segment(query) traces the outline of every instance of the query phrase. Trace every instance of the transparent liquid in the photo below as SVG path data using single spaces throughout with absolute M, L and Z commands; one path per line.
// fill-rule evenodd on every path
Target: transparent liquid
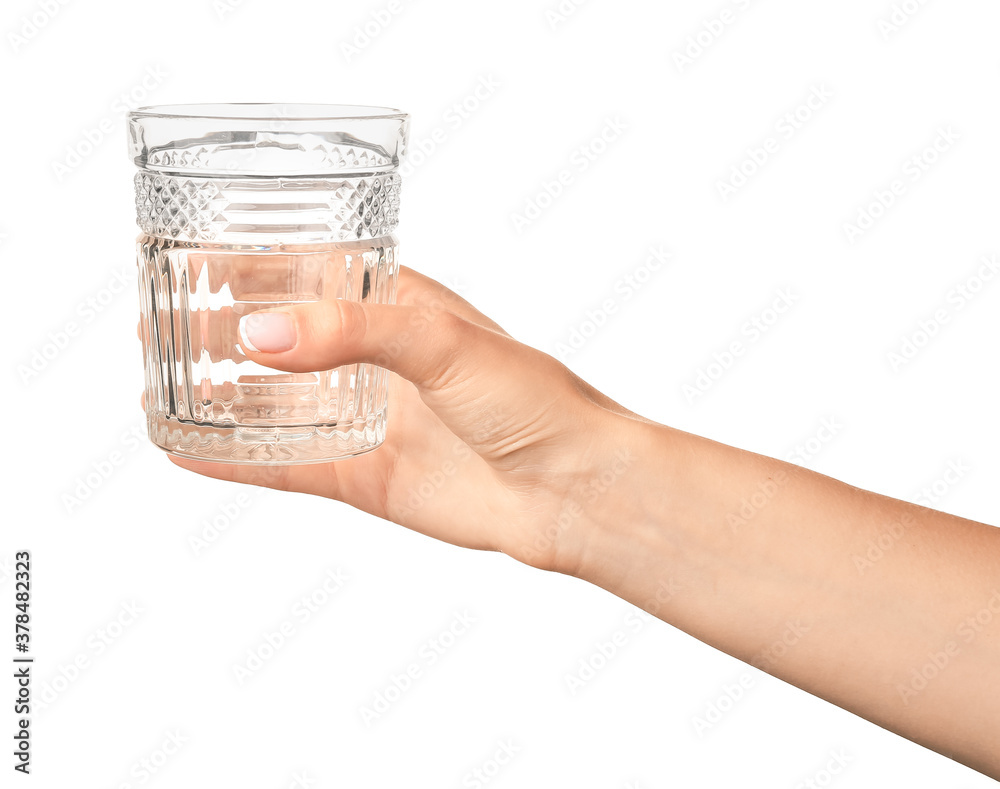
M 285 246 L 258 246 L 191 243 L 140 235 L 137 243 L 141 308 L 140 332 L 142 337 L 146 385 L 145 403 L 150 440 L 165 450 L 183 456 L 237 463 L 291 463 L 314 462 L 352 456 L 375 448 L 384 440 L 387 414 L 387 372 L 371 364 L 357 364 L 315 373 L 284 373 L 252 362 L 242 353 L 238 328 L 240 318 L 260 309 L 336 298 L 373 303 L 394 303 L 398 268 L 397 241 L 393 235 L 359 242 Z

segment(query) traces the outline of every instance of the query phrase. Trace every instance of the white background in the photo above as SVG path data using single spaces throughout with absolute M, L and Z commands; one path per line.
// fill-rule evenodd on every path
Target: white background
M 332 501 L 231 485 L 182 472 L 142 438 L 140 347 L 135 335 L 134 210 L 123 114 L 125 105 L 197 101 L 292 101 L 383 104 L 411 112 L 413 144 L 443 137 L 403 182 L 401 237 L 404 263 L 453 285 L 518 338 L 554 354 L 577 330 L 590 335 L 565 361 L 598 388 L 650 419 L 783 458 L 833 420 L 839 428 L 805 460 L 812 468 L 869 489 L 915 501 L 928 486 L 938 507 L 974 519 L 998 523 L 996 361 L 1000 281 L 987 282 L 959 309 L 952 289 L 975 275 L 981 256 L 998 253 L 998 7 L 987 0 L 915 3 L 895 32 L 879 26 L 893 14 L 891 2 L 585 2 L 556 21 L 556 3 L 401 0 L 398 5 L 196 0 L 151 3 L 11 1 L 4 5 L 0 59 L 4 100 L 0 248 L 8 296 L 3 316 L 6 465 L 0 572 L 3 621 L 12 619 L 13 552 L 33 551 L 35 694 L 50 702 L 34 717 L 34 775 L 15 780 L 5 755 L 0 784 L 47 787 L 470 787 L 504 741 L 517 751 L 486 783 L 491 787 L 791 787 L 822 774 L 834 750 L 850 759 L 835 786 L 988 787 L 994 782 L 728 657 L 655 620 L 633 631 L 630 605 L 585 583 L 431 541 Z M 583 689 L 571 694 L 566 679 L 619 629 L 628 640 Z M 896 178 L 906 187 L 866 232 L 850 241 L 843 227 Z M 242 685 L 233 670 L 287 619 L 295 633 Z M 780 148 L 727 200 L 718 185 L 769 136 Z M 369 727 L 360 714 L 412 662 L 422 675 Z M 941 307 L 948 319 L 912 359 L 894 368 L 890 355 Z M 350 577 L 305 623 L 295 614 L 297 601 L 314 593 L 331 567 Z M 833 94 L 788 140 L 778 124 L 815 86 Z M 626 300 L 618 283 L 660 245 L 671 259 Z M 477 620 L 432 666 L 420 654 L 463 611 Z M 684 391 L 735 340 L 745 352 L 696 399 Z M 795 302 L 756 342 L 742 328 L 772 303 L 783 288 Z M 943 128 L 959 137 L 916 181 L 904 174 Z M 694 724 L 746 674 L 753 686 L 700 736 Z M 579 150 L 616 119 L 626 129 L 581 171 Z M 214 520 L 228 527 L 200 553 L 190 543 Z M 616 311 L 595 331 L 587 316 L 610 298 Z M 546 206 L 526 228 L 514 226 L 530 200 Z M 375 35 L 354 53 L 344 49 L 367 21 Z M 543 195 L 562 169 L 571 181 L 554 200 Z M 681 67 L 676 59 L 700 33 L 704 48 Z M 142 612 L 126 627 L 111 624 L 133 602 Z M 705 32 L 724 10 L 732 13 L 718 38 Z M 160 749 L 173 732 L 185 742 L 166 759 Z M 13 731 L 13 714 L 4 703 L 3 742 Z M 965 470 L 943 483 L 949 462 Z

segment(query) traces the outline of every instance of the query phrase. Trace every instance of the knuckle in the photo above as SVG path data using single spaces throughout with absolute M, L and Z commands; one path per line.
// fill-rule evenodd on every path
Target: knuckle
M 334 315 L 338 323 L 340 342 L 348 348 L 357 349 L 362 347 L 368 332 L 368 320 L 366 311 L 357 303 L 342 299 L 336 299 L 334 303 L 335 307 Z
M 443 333 L 451 340 L 456 342 L 460 340 L 468 339 L 472 329 L 474 329 L 473 325 L 466 320 L 455 313 L 448 310 L 443 310 L 436 315 L 434 320 L 437 330 Z
M 475 333 L 478 327 L 450 311 L 441 311 L 435 315 L 430 326 L 431 331 L 438 335 L 439 341 L 428 346 L 427 368 L 434 371 L 421 382 L 426 387 L 434 389 L 444 389 L 449 387 L 456 378 L 461 365 L 460 361 L 476 342 Z

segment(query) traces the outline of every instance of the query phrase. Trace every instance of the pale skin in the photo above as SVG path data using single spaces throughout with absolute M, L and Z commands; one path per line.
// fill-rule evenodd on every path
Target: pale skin
M 329 300 L 270 311 L 287 315 L 272 326 L 259 318 L 244 319 L 253 361 L 280 370 L 305 373 L 357 362 L 374 362 L 391 370 L 388 438 L 377 451 L 337 462 L 291 466 L 232 465 L 169 457 L 176 465 L 216 478 L 329 497 L 430 536 L 469 548 L 499 551 L 536 568 L 568 574 L 598 585 L 710 645 L 898 734 L 1000 781 L 1000 529 L 869 492 L 803 468 L 685 433 L 636 415 L 589 386 L 554 358 L 512 339 L 502 328 L 441 284 L 403 267 L 396 306 Z

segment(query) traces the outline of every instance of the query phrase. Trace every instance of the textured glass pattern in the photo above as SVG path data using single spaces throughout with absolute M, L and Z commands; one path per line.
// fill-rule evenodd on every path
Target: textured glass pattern
M 376 238 L 393 233 L 398 223 L 400 180 L 399 174 L 343 179 L 214 179 L 171 176 L 139 170 L 134 177 L 137 223 L 145 234 L 184 241 L 256 242 L 265 235 L 280 234 L 285 241 L 346 241 Z
M 337 300 L 394 304 L 398 271 L 397 230 L 401 179 L 397 171 L 408 140 L 408 115 L 390 108 L 337 105 L 251 103 L 168 105 L 133 110 L 128 117 L 128 151 L 137 169 L 134 179 L 136 216 L 139 227 L 138 257 L 148 430 L 152 442 L 175 455 L 228 462 L 272 464 L 314 462 L 349 457 L 377 448 L 386 437 L 388 372 L 372 364 L 354 364 L 324 371 L 291 374 L 258 365 L 244 353 L 239 332 L 240 319 L 257 311 L 288 305 Z
M 315 165 L 335 171 L 364 170 L 376 170 L 392 165 L 392 159 L 382 152 L 321 139 L 310 140 L 309 153 L 312 161 Z M 153 150 L 148 153 L 146 163 L 149 168 L 154 169 L 213 172 L 219 161 L 226 163 L 227 159 L 232 160 L 232 145 L 229 141 L 218 144 L 206 144 L 191 148 Z M 256 133 L 253 140 L 255 146 L 267 140 L 266 133 Z
M 226 245 L 194 244 L 147 236 L 138 240 L 148 430 L 155 444 L 179 455 L 235 462 L 305 462 L 351 455 L 379 446 L 385 435 L 387 403 L 386 370 L 369 364 L 357 364 L 317 373 L 284 374 L 253 363 L 241 352 L 238 328 L 240 318 L 259 309 L 326 299 L 345 299 L 371 303 L 394 303 L 397 271 L 397 248 L 394 236 L 361 242 L 247 250 Z

